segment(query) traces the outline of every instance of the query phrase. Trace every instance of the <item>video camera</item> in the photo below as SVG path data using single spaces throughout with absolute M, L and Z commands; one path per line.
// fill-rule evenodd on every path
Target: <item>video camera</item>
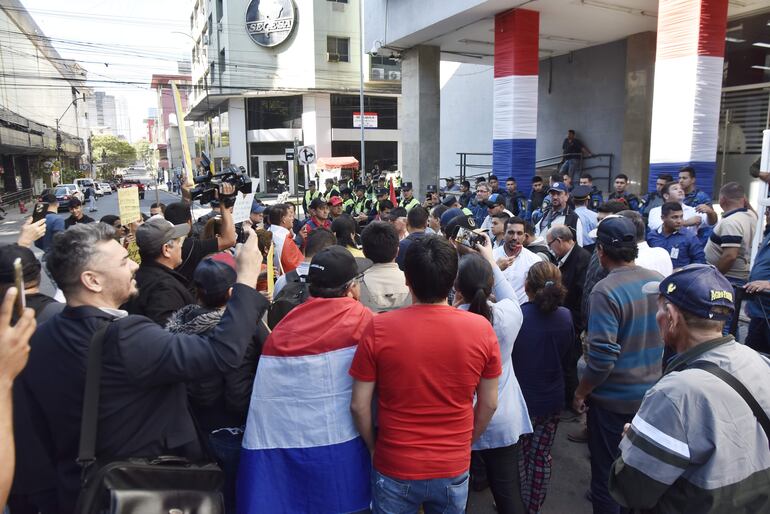
M 228 208 L 235 204 L 235 194 L 239 193 L 248 194 L 252 192 L 252 185 L 250 177 L 247 176 L 244 169 L 231 165 L 225 170 L 219 173 L 213 174 L 209 173 L 205 175 L 194 178 L 195 187 L 191 191 L 192 201 L 198 200 L 201 205 L 206 205 L 217 198 Z M 226 183 L 230 184 L 235 187 L 235 193 L 230 195 L 222 195 L 222 185 Z

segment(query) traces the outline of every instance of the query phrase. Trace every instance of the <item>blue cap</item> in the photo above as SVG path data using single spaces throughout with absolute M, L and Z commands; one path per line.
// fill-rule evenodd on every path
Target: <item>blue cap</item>
M 691 264 L 670 275 L 660 282 L 649 282 L 643 286 L 643 291 L 648 294 L 660 294 L 677 307 L 700 318 L 716 320 L 727 320 L 731 318 L 734 310 L 734 291 L 730 282 L 713 265 L 701 264 Z M 717 307 L 727 309 L 727 312 L 714 312 Z
M 463 210 L 459 208 L 451 208 L 446 211 L 441 215 L 440 222 L 440 226 L 445 227 L 449 222 L 451 220 L 456 217 L 464 214 Z
M 569 191 L 568 187 L 562 182 L 555 182 L 554 184 L 550 186 L 548 192 L 554 191 L 554 190 L 563 192 L 568 193 Z
M 489 207 L 493 207 L 499 205 L 505 205 L 505 198 L 501 194 L 497 193 L 493 193 L 488 198 L 485 203 Z
M 223 293 L 235 285 L 237 278 L 237 273 L 232 267 L 224 263 L 208 257 L 202 260 L 195 269 L 193 276 L 193 284 L 199 289 L 209 295 Z
M 251 207 L 251 213 L 253 213 L 260 214 L 264 212 L 266 208 L 266 206 L 257 200 L 254 200 Z
M 614 216 L 607 216 L 598 224 L 596 237 L 597 241 L 604 245 L 617 248 L 630 247 L 634 247 L 637 245 L 636 238 L 636 227 L 634 223 L 631 219 L 618 215 Z

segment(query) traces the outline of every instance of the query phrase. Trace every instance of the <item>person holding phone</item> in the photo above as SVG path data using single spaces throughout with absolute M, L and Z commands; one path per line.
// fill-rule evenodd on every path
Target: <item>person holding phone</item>
M 44 218 L 46 221 L 46 228 L 45 235 L 40 239 L 35 241 L 35 245 L 46 253 L 50 250 L 53 244 L 53 238 L 57 233 L 65 230 L 65 225 L 64 220 L 57 215 L 59 205 L 57 197 L 53 193 L 48 193 L 41 198 L 41 202 L 48 205 Z

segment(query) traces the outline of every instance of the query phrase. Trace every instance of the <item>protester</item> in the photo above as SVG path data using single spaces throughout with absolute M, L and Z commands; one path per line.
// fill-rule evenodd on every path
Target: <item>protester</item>
M 150 216 L 155 216 L 159 215 L 164 216 L 166 207 L 166 205 L 162 203 L 153 203 L 150 207 Z
M 297 268 L 302 261 L 303 257 L 301 252 L 294 241 L 292 229 L 294 217 L 291 210 L 287 204 L 276 204 L 271 206 L 269 216 L 270 225 L 269 230 L 273 233 L 274 255 L 274 263 L 275 268 L 285 273 L 292 271 Z M 318 199 L 313 200 L 315 203 Z
M 770 455 L 768 426 L 762 424 L 770 412 L 770 360 L 736 342 L 732 336 L 722 337 L 723 326 L 734 310 L 732 284 L 713 267 L 706 265 L 691 265 L 660 282 L 647 284 L 643 289 L 657 297 L 657 320 L 660 333 L 666 345 L 678 355 L 669 362 L 663 377 L 649 390 L 620 443 L 621 454 L 612 467 L 609 486 L 613 497 L 620 505 L 633 509 L 665 513 L 693 512 L 708 513 L 735 512 L 767 512 L 770 508 L 770 499 L 767 494 Z
M 581 413 L 586 411 L 586 401 L 590 406 L 587 415 L 589 449 L 591 456 L 591 498 L 595 512 L 619 513 L 619 507 L 610 495 L 607 486 L 612 463 L 619 453 L 617 446 L 621 438 L 624 424 L 631 421 L 646 391 L 660 377 L 663 349 L 659 336 L 655 319 L 655 300 L 641 291 L 639 284 L 662 279 L 660 274 L 635 265 L 638 249 L 636 242 L 636 229 L 631 219 L 620 217 L 605 218 L 598 226 L 597 251 L 602 267 L 609 271 L 608 276 L 595 285 L 590 295 L 587 336 L 586 368 L 574 396 L 573 409 Z
M 114 237 L 112 228 L 102 223 L 76 225 L 56 238 L 46 264 L 69 303 L 64 311 L 39 327 L 31 342 L 32 350 L 27 368 L 20 377 L 34 428 L 56 469 L 60 512 L 73 512 L 80 485 L 81 472 L 77 463 L 83 396 L 89 348 L 94 333 L 105 327 L 96 455 L 100 462 L 132 457 L 156 457 L 160 455 L 182 455 L 195 461 L 202 457 L 201 446 L 186 400 L 185 383 L 237 368 L 256 331 L 256 323 L 267 307 L 267 301 L 254 290 L 262 259 L 255 237 L 250 237 L 237 256 L 238 279 L 220 324 L 207 337 L 169 333 L 147 317 L 128 315 L 118 308 L 137 292 L 133 278 L 137 268 Z
M 255 199 L 252 203 L 251 207 L 250 212 L 249 220 L 252 226 L 255 230 L 264 228 L 264 221 L 265 213 L 267 206 L 263 204 L 259 201 Z
M 472 197 L 470 181 L 465 180 L 461 182 L 460 191 L 461 194 L 459 195 L 458 200 L 462 207 L 468 207 Z
M 400 251 L 398 237 L 394 227 L 390 224 L 382 222 L 373 222 L 363 229 L 361 236 L 364 256 L 373 262 L 373 266 L 365 272 L 361 278 L 360 289 L 360 301 L 371 310 L 376 313 L 389 311 L 412 304 L 412 298 L 407 287 L 404 274 L 396 262 L 397 255 Z M 425 210 L 421 207 L 415 207 L 408 215 L 418 210 Z M 412 243 L 422 239 L 417 237 Z
M 333 222 L 336 219 L 340 217 L 343 213 L 343 206 L 344 200 L 339 196 L 334 196 L 328 201 L 329 209 L 329 220 Z
M 313 257 L 322 250 L 337 243 L 336 237 L 331 231 L 324 229 L 318 229 L 309 235 L 306 242 L 304 258 L 302 262 L 298 265 L 296 269 L 279 276 L 275 283 L 273 296 L 275 300 L 287 283 L 299 281 L 301 277 L 306 277 L 309 270 L 310 263 Z
M 504 200 L 507 200 L 507 192 L 505 188 L 500 187 L 499 179 L 495 174 L 490 174 L 487 181 L 488 186 L 491 194 L 497 194 L 501 195 Z
M 373 512 L 416 511 L 421 504 L 427 512 L 464 513 L 467 498 L 470 447 L 484 432 L 497 407 L 498 379 L 502 372 L 499 346 L 492 326 L 483 317 L 450 307 L 447 298 L 457 276 L 457 251 L 447 240 L 436 236 L 426 236 L 412 244 L 405 257 L 405 276 L 416 305 L 375 316 L 365 330 L 350 369 L 354 381 L 351 405 L 355 425 L 373 457 L 372 500 Z M 375 437 L 372 408 L 375 387 L 377 391 L 376 422 L 378 429 Z
M 486 202 L 487 210 L 487 214 L 481 226 L 481 230 L 490 230 L 493 216 L 500 213 L 506 213 L 510 217 L 514 216 L 513 213 L 505 208 L 506 202 L 506 198 L 499 193 L 492 193 Z
M 492 216 L 492 221 L 489 233 L 490 235 L 492 247 L 493 249 L 501 246 L 505 243 L 505 228 L 507 221 L 510 217 L 505 211 Z
M 628 209 L 633 210 L 639 210 L 640 202 L 637 196 L 627 191 L 628 182 L 629 180 L 627 175 L 623 174 L 618 174 L 614 180 L 614 192 L 608 196 L 608 201 L 621 201 L 625 203 Z
M 719 192 L 719 204 L 723 211 L 722 218 L 716 225 L 705 247 L 706 262 L 715 266 L 735 287 L 743 286 L 749 278 L 751 249 L 757 217 L 753 210 L 749 210 L 749 206 L 742 186 L 735 182 L 730 182 L 722 186 Z
M 331 231 L 331 223 L 329 216 L 330 211 L 328 202 L 321 198 L 317 198 L 312 201 L 309 207 L 309 211 L 311 214 L 306 221 L 306 225 L 308 234 L 318 228 L 324 228 Z
M 667 202 L 661 206 L 662 226 L 656 231 L 650 231 L 647 235 L 647 241 L 650 247 L 664 249 L 668 254 L 675 270 L 694 263 L 705 264 L 705 256 L 703 248 L 699 240 L 691 233 L 681 231 L 683 219 L 683 212 L 682 205 L 677 202 Z
M 485 183 L 476 184 L 476 192 L 468 207 L 473 214 L 475 220 L 476 226 L 481 226 L 488 215 L 488 208 L 486 203 L 490 196 L 490 191 L 489 186 Z
M 520 461 L 522 498 L 527 512 L 534 514 L 539 512 L 544 502 L 551 473 L 551 458 L 550 451 L 553 444 L 565 395 L 563 363 L 575 338 L 574 328 L 569 311 L 564 307 L 560 307 L 566 292 L 561 280 L 561 273 L 553 264 L 540 262 L 533 265 L 527 273 L 525 288 L 528 300 L 521 306 L 524 322 L 513 346 L 512 359 L 515 373 L 525 399 L 534 432 L 522 436 Z
M 540 212 L 543 207 L 545 199 L 547 195 L 544 189 L 544 183 L 542 177 L 536 175 L 532 179 L 532 187 L 529 200 L 528 213 L 528 218 L 531 219 L 535 211 Z
M 548 191 L 550 196 L 550 205 L 543 211 L 541 219 L 534 224 L 536 235 L 540 236 L 546 233 L 551 226 L 556 225 L 565 225 L 571 228 L 575 233 L 578 244 L 582 244 L 584 229 L 581 220 L 574 211 L 568 204 L 570 194 L 567 188 L 563 182 L 555 182 L 550 187 Z
M 511 354 L 522 323 L 522 312 L 514 291 L 500 271 L 494 260 L 488 238 L 485 238 L 485 244 L 477 248 L 480 254 L 467 254 L 460 258 L 456 281 L 454 305 L 461 309 L 483 316 L 492 324 L 499 342 L 503 370 L 498 387 L 498 407 L 486 430 L 472 448 L 480 457 L 485 467 L 486 475 L 498 513 L 520 513 L 523 508 L 519 479 L 520 443 L 521 437 L 532 430 L 524 399 L 513 369 Z M 491 302 L 490 297 L 494 291 L 495 302 Z M 472 464 L 471 474 L 475 472 Z
M 408 236 L 407 216 L 409 212 L 403 207 L 395 207 L 389 214 L 386 220 L 394 226 L 398 235 L 400 241 L 404 239 Z M 424 208 L 423 207 L 418 205 L 418 207 Z
M 359 277 L 372 263 L 364 259 L 357 260 L 341 246 L 332 246 L 313 256 L 308 275 L 311 299 L 291 311 L 274 329 L 265 343 L 255 379 L 244 437 L 238 486 L 238 511 L 242 513 L 281 512 L 358 512 L 368 508 L 370 503 L 370 460 L 364 438 L 358 434 L 349 410 L 352 380 L 346 373 L 357 347 L 362 341 L 373 315 L 359 301 Z
M 524 287 L 525 277 L 530 267 L 537 262 L 542 262 L 541 258 L 523 246 L 526 222 L 522 218 L 512 217 L 506 221 L 505 244 L 495 249 L 493 255 L 499 267 L 508 281 L 515 290 L 519 304 L 523 304 L 527 299 Z
M 432 235 L 437 235 L 441 233 L 441 220 L 444 213 L 449 210 L 446 206 L 439 205 L 430 210 L 428 228 L 432 231 Z
M 41 324 L 49 319 L 62 310 L 64 305 L 53 298 L 40 292 L 41 272 L 41 264 L 30 249 L 19 245 L 12 244 L 10 245 L 0 246 L 0 296 L 4 296 L 6 291 L 15 285 L 15 274 L 14 263 L 16 259 L 20 259 L 24 287 L 25 305 L 34 311 L 37 322 Z M 16 323 L 17 315 L 14 311 L 11 322 Z
M 138 293 L 123 308 L 130 314 L 146 316 L 163 327 L 174 312 L 187 305 L 194 303 L 194 299 L 187 287 L 187 279 L 175 271 L 182 262 L 182 248 L 183 240 L 189 232 L 189 226 L 183 224 L 174 226 L 164 219 L 152 219 L 138 228 L 136 236 L 142 262 L 135 276 Z
M 691 166 L 685 166 L 680 169 L 678 175 L 678 182 L 682 189 L 685 195 L 683 202 L 684 204 L 695 208 L 701 205 L 707 204 L 711 204 L 711 197 L 703 191 L 698 189 L 696 185 L 696 175 L 695 168 Z
M 622 210 L 618 214 L 631 220 L 634 224 L 636 232 L 638 255 L 635 261 L 637 266 L 656 271 L 665 277 L 671 274 L 673 270 L 671 259 L 666 251 L 660 248 L 650 247 L 645 239 L 646 229 L 644 221 L 641 215 L 637 211 L 627 210 Z
M 546 262 L 552 262 L 552 254 L 548 246 L 545 238 L 545 234 L 538 236 L 536 234 L 534 226 L 529 222 L 525 222 L 524 228 L 525 230 L 523 242 L 523 246 Z
M 59 205 L 58 200 L 55 195 L 51 193 L 47 193 L 41 197 L 41 202 L 48 205 L 48 209 L 45 216 L 45 225 L 46 227 L 44 236 L 40 239 L 36 240 L 34 244 L 45 253 L 49 252 L 53 245 L 54 236 L 58 233 L 65 230 L 64 220 L 58 216 L 58 209 Z
M 416 240 L 426 235 L 426 232 L 429 218 L 428 211 L 422 207 L 418 208 L 414 207 L 407 215 L 407 228 L 408 236 L 400 240 L 396 262 L 403 272 L 403 263 L 406 252 L 410 245 Z M 437 206 L 434 211 L 439 208 Z
M 65 229 L 79 223 L 92 223 L 96 221 L 83 213 L 82 204 L 79 199 L 73 197 L 70 199 L 69 206 L 70 216 L 64 220 Z
M 445 180 L 446 186 L 442 189 L 442 193 L 457 193 L 461 192 L 460 186 L 455 183 L 454 177 L 444 177 L 443 179 Z

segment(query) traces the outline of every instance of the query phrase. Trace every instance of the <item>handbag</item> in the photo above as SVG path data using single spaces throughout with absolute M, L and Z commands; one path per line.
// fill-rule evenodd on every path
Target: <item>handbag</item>
M 131 458 L 101 462 L 96 457 L 96 439 L 98 428 L 98 411 L 102 365 L 102 352 L 105 335 L 111 324 L 107 323 L 92 336 L 88 359 L 79 448 L 78 462 L 82 468 L 80 493 L 75 512 L 79 514 L 165 513 L 178 514 L 224 514 L 224 503 L 221 491 L 225 476 L 215 463 L 193 463 L 180 456 L 160 456 L 152 458 Z

